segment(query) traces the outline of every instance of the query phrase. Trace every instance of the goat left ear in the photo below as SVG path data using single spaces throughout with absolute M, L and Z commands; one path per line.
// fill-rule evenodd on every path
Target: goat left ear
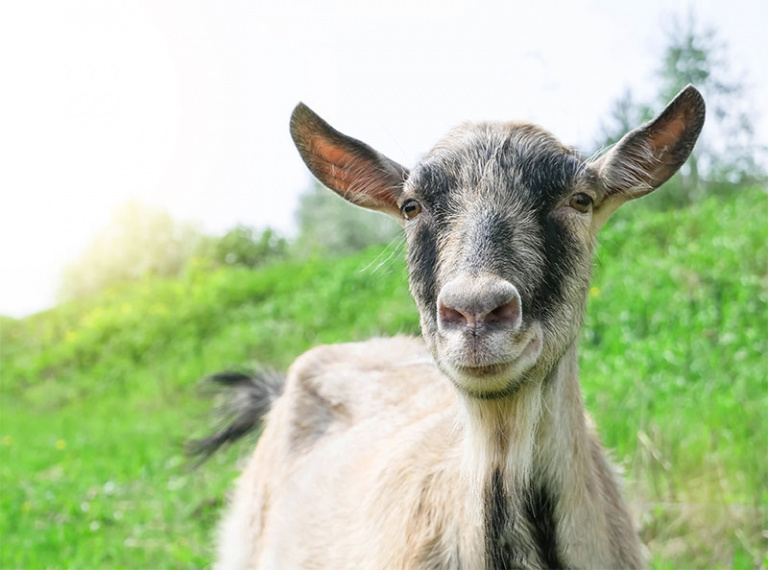
M 397 203 L 409 171 L 364 143 L 337 131 L 305 105 L 300 102 L 294 110 L 290 122 L 291 135 L 303 160 L 319 181 L 353 204 L 388 214 L 403 222 Z
M 625 201 L 646 195 L 666 182 L 685 162 L 693 149 L 703 126 L 705 117 L 705 102 L 697 89 L 690 85 L 681 91 L 657 118 L 625 135 L 611 151 L 592 164 L 606 192 L 606 201 L 612 206 L 611 211 Z

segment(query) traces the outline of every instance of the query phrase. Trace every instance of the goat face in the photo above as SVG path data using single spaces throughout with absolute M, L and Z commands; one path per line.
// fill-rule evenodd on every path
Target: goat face
M 704 104 L 699 92 L 689 86 L 653 121 L 627 134 L 608 154 L 589 164 L 545 131 L 533 125 L 513 123 L 466 125 L 451 132 L 411 172 L 357 140 L 337 132 L 305 106 L 298 105 L 291 120 L 291 133 L 304 160 L 319 180 L 353 203 L 393 215 L 405 226 L 411 291 L 420 311 L 423 335 L 440 369 L 468 396 L 487 399 L 509 397 L 524 382 L 542 378 L 577 337 L 588 293 L 594 236 L 609 215 L 625 201 L 646 194 L 662 184 L 685 162 L 703 125 Z
M 407 237 L 411 291 L 420 309 L 423 334 L 440 367 L 464 392 L 486 398 L 507 396 L 533 371 L 551 365 L 577 336 L 589 283 L 592 246 L 592 208 L 600 193 L 594 177 L 579 157 L 543 130 L 527 124 L 484 124 L 458 128 L 442 141 L 413 170 L 404 185 L 401 200 Z

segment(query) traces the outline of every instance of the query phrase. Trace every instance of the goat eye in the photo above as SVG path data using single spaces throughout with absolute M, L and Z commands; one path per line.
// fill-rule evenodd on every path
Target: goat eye
M 401 212 L 406 219 L 413 219 L 421 212 L 422 208 L 421 204 L 417 201 L 412 199 L 405 201 L 401 207 Z
M 571 197 L 569 205 L 576 210 L 583 213 L 587 213 L 591 208 L 593 204 L 593 200 L 592 197 L 585 193 L 577 193 Z

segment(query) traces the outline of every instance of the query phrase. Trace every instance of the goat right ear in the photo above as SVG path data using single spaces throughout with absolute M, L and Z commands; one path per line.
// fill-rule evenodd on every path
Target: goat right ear
M 606 203 L 602 208 L 602 222 L 623 202 L 646 195 L 667 181 L 684 163 L 692 151 L 704 124 L 705 116 L 705 103 L 699 91 L 689 84 L 668 105 L 657 118 L 628 133 L 605 155 L 592 164 L 606 190 Z
M 304 162 L 319 181 L 353 204 L 366 208 L 380 211 L 401 219 L 397 202 L 408 174 L 408 170 L 360 141 L 345 135 L 334 129 L 303 103 L 298 103 L 292 114 L 290 124 L 291 135 Z

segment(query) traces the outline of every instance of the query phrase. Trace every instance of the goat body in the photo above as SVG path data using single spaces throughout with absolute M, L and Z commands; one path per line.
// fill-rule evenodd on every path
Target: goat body
M 220 568 L 491 568 L 588 566 L 593 567 L 639 567 L 640 546 L 619 497 L 617 481 L 583 412 L 575 379 L 559 368 L 546 388 L 520 395 L 509 411 L 526 415 L 537 409 L 543 417 L 521 419 L 497 410 L 498 416 L 508 418 L 497 434 L 487 434 L 489 441 L 475 441 L 456 391 L 438 370 L 421 339 L 400 337 L 321 347 L 304 354 L 290 369 L 284 394 L 272 408 L 256 452 L 238 484 L 230 510 L 220 530 Z M 538 453 L 526 459 L 513 435 L 532 438 Z M 517 462 L 534 461 L 528 476 L 506 477 L 508 464 L 517 469 Z M 536 433 L 515 434 L 523 422 Z
M 607 155 L 589 164 L 540 128 L 518 123 L 468 125 L 453 131 L 410 172 L 357 140 L 337 132 L 301 104 L 294 113 L 291 132 L 306 163 L 321 181 L 353 203 L 399 217 L 406 230 L 411 291 L 420 311 L 423 339 L 401 337 L 314 348 L 291 366 L 281 396 L 273 381 L 267 389 L 251 382 L 258 401 L 248 409 L 263 411 L 272 403 L 258 447 L 239 483 L 220 532 L 218 568 L 303 568 L 312 569 L 641 567 L 643 550 L 621 494 L 619 481 L 584 410 L 579 387 L 577 341 L 588 293 L 595 234 L 618 205 L 658 188 L 684 163 L 705 119 L 703 99 L 689 86 L 653 121 L 630 133 Z

